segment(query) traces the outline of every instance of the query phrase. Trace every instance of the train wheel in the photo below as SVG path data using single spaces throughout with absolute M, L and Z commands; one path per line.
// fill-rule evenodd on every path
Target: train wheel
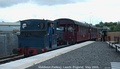
M 20 49 L 14 49 L 12 50 L 13 54 L 18 54 L 19 50 Z
M 25 58 L 30 56 L 31 55 L 25 54 L 24 55 Z

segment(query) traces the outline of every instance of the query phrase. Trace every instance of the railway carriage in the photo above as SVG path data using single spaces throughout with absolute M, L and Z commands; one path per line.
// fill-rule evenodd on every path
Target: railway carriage
M 97 28 L 91 25 L 90 26 L 90 30 L 91 38 L 89 39 L 94 40 L 96 40 L 98 36 L 98 34 L 97 36 L 98 32 Z
M 62 36 L 63 34 L 61 42 L 62 41 L 64 41 L 64 44 L 66 41 L 66 44 L 75 44 L 75 43 L 87 40 L 90 40 L 91 38 L 91 30 L 92 32 L 90 25 L 86 23 L 79 22 L 74 20 L 63 18 L 62 19 L 58 19 L 54 21 L 57 23 L 57 28 L 64 30 L 63 31 L 63 32 Z

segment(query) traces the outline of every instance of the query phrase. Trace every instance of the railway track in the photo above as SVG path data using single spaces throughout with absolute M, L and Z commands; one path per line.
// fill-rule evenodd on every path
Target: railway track
M 0 58 L 0 64 L 3 64 L 8 62 L 13 61 L 24 58 L 26 57 L 23 55 L 18 55 L 14 54 L 16 55 L 12 55 Z M 66 47 L 70 46 L 72 45 L 61 45 L 63 46 L 58 46 L 58 48 L 50 50 L 48 50 L 48 52 L 51 51 L 55 50 Z
M 9 56 L 0 58 L 0 64 L 3 64 L 8 62 L 17 60 L 25 57 L 23 56 L 25 55 L 11 55 Z

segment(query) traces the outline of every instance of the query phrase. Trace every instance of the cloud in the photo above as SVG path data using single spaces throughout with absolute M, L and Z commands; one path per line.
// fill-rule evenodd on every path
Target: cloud
M 12 6 L 17 4 L 26 3 L 32 3 L 40 5 L 54 5 L 67 4 L 71 3 L 82 2 L 87 1 L 85 0 L 63 0 L 65 1 L 61 0 L 0 0 L 0 7 L 7 7 Z
M 21 3 L 25 3 L 29 1 L 30 0 L 0 0 L 0 7 L 7 7 Z
M 41 5 L 54 5 L 67 4 L 79 2 L 83 2 L 87 0 L 63 0 L 65 1 L 61 0 L 30 0 L 30 2 L 35 3 Z

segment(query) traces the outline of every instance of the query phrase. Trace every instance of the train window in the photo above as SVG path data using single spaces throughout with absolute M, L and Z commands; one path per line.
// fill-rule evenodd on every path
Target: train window
M 65 26 L 64 31 L 67 31 L 67 27 L 66 28 Z
M 57 30 L 64 30 L 64 27 L 58 27 Z
M 73 29 L 70 25 L 68 28 L 69 33 L 70 32 L 74 31 L 73 30 Z
M 79 32 L 81 32 L 81 27 L 79 25 Z
M 24 24 L 23 22 L 22 27 L 24 30 L 27 26 L 27 24 L 25 23 Z
M 80 27 L 80 33 L 82 33 L 83 29 L 84 28 Z
M 43 29 L 44 28 L 44 24 L 43 23 L 39 23 L 38 26 L 38 28 Z
M 60 25 L 60 27 L 59 28 L 65 32 L 66 30 L 67 32 L 67 27 L 64 25 Z

